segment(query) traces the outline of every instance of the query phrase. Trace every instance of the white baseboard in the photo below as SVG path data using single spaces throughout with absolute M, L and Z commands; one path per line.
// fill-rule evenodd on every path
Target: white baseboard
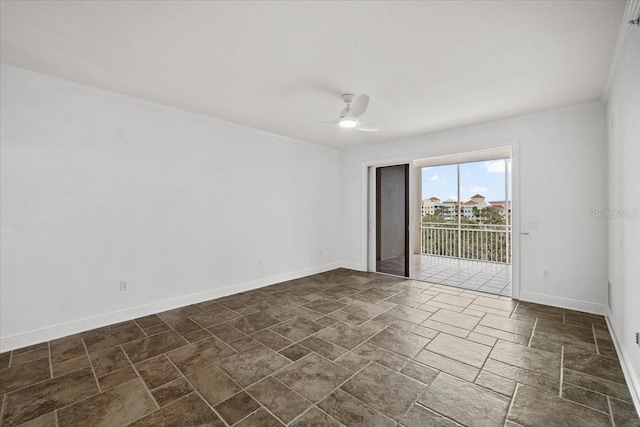
M 0 352 L 4 352 L 82 332 L 152 314 L 177 308 L 263 287 L 277 283 L 324 272 L 344 266 L 343 263 L 337 262 L 267 277 L 201 292 L 155 302 L 65 323 L 0 338 Z
M 605 304 L 596 303 L 568 298 L 547 295 L 530 292 L 522 291 L 520 293 L 520 300 L 530 302 L 552 306 L 590 313 L 594 314 L 605 315 L 607 313 Z
M 359 271 L 366 271 L 366 269 L 363 269 L 361 265 L 356 263 L 347 262 L 343 262 L 339 265 L 343 268 Z
M 608 308 L 606 317 L 608 328 L 612 337 L 613 341 L 624 376 L 630 391 L 635 408 L 640 416 L 640 373 L 636 372 L 631 364 L 627 362 L 631 358 L 628 358 L 618 340 L 615 327 L 615 323 L 613 322 L 613 318 L 609 309 Z

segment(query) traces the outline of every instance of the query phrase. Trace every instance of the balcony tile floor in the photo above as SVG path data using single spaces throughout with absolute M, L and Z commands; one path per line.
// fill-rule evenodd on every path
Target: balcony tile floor
M 4 426 L 244 426 L 466 426 L 640 426 L 604 317 L 524 302 L 465 289 L 352 270 L 340 269 L 148 316 L 0 354 L 0 424 Z
M 505 296 L 511 296 L 511 276 L 512 268 L 510 264 L 495 263 L 460 259 L 418 254 L 414 254 L 413 279 L 418 280 L 472 290 L 490 293 Z

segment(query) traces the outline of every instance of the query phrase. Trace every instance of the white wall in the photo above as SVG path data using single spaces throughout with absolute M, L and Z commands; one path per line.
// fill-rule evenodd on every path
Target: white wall
M 2 351 L 132 317 L 335 267 L 339 257 L 340 153 L 335 150 L 277 136 L 10 68 L 1 68 L 1 209 L 0 344 Z M 128 292 L 118 291 L 121 279 L 129 282 Z M 120 140 L 120 128 L 126 128 L 126 140 Z
M 522 238 L 520 242 L 521 263 L 520 279 L 522 299 L 601 313 L 605 313 L 607 272 L 606 223 L 590 218 L 591 209 L 604 209 L 606 205 L 606 133 L 604 105 L 600 102 L 513 118 L 346 152 L 342 156 L 342 230 L 343 261 L 354 268 L 364 268 L 366 264 L 366 239 L 364 235 L 363 216 L 366 202 L 364 169 L 366 164 L 389 159 L 405 160 L 499 147 L 515 141 L 514 168 L 517 163 L 520 185 L 520 213 L 514 213 L 514 227 L 520 224 L 531 234 Z M 526 226 L 534 221 L 538 224 L 538 230 L 527 230 Z M 542 278 L 545 269 L 550 271 L 550 278 Z
M 640 27 L 630 27 L 626 47 L 613 80 L 607 110 L 609 129 L 608 161 L 609 165 L 609 194 L 607 207 L 611 212 L 612 218 L 600 221 L 608 223 L 609 237 L 609 279 L 611 283 L 611 321 L 631 382 L 636 394 L 636 404 L 640 411 L 640 346 L 635 343 L 635 333 L 640 331 L 640 216 L 640 177 L 638 168 L 640 159 Z M 631 214 L 627 218 L 619 214 L 619 210 Z M 636 13 L 640 8 L 636 2 Z

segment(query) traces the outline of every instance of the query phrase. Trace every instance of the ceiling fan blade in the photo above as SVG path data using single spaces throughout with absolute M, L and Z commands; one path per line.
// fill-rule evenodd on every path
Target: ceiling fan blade
M 323 121 L 320 123 L 329 124 L 338 124 L 340 122 L 340 118 L 339 118 L 337 119 L 336 119 L 328 121 Z
M 369 96 L 365 94 L 361 94 L 357 99 L 353 105 L 350 112 L 353 117 L 356 118 L 361 116 L 365 113 L 368 106 L 369 100 Z
M 380 130 L 379 128 L 375 128 L 361 125 L 358 125 L 356 128 L 357 130 L 367 132 L 376 132 Z

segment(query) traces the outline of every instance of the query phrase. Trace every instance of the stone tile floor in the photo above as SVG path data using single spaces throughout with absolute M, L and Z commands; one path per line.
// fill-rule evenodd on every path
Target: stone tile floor
M 511 278 L 512 268 L 510 264 L 477 261 L 420 254 L 414 254 L 413 279 L 484 292 L 507 296 L 511 296 Z
M 640 426 L 604 317 L 522 302 L 494 295 L 376 274 L 340 269 L 240 294 L 188 306 L 9 352 L 0 355 L 1 425 L 7 427 L 20 425 L 31 426 L 391 426 Z

